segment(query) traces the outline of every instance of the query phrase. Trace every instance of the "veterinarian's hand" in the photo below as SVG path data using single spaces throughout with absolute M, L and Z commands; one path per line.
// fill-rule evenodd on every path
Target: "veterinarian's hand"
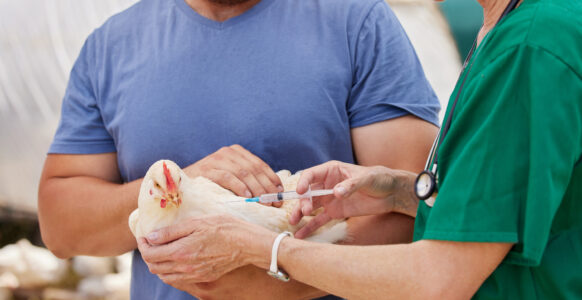
M 160 229 L 138 240 L 138 247 L 151 273 L 158 275 L 163 282 L 178 288 L 192 285 L 196 283 L 213 281 L 235 269 L 252 263 L 251 258 L 253 249 L 258 247 L 251 247 L 250 243 L 264 242 L 266 249 L 270 249 L 270 245 L 274 241 L 276 234 L 264 228 L 243 221 L 227 215 L 207 216 L 197 218 L 193 218 L 175 225 Z
M 297 185 L 297 193 L 305 193 L 310 185 L 325 189 L 334 188 L 334 195 L 317 197 L 313 198 L 313 203 L 308 199 L 302 199 L 294 209 L 289 220 L 291 224 L 297 224 L 305 216 L 311 215 L 314 210 L 323 207 L 323 211 L 316 216 L 294 234 L 296 238 L 304 238 L 331 220 L 357 216 L 378 214 L 390 212 L 397 212 L 415 216 L 418 200 L 414 194 L 413 186 L 415 177 L 414 173 L 377 166 L 373 167 L 366 167 L 335 161 L 332 161 L 310 168 L 303 171 Z
M 283 191 L 281 180 L 269 166 L 261 159 L 239 145 L 232 145 L 220 149 L 195 163 L 183 169 L 189 177 L 203 176 L 230 190 L 239 196 L 248 198 L 258 196 L 265 193 L 274 193 Z M 282 203 L 276 203 L 275 206 L 281 206 Z

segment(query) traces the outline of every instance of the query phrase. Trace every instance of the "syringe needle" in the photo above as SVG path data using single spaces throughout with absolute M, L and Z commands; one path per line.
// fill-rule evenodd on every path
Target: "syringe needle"
M 239 200 L 223 201 L 223 203 L 250 203 L 259 202 L 259 197 L 253 197 L 255 198 L 241 199 Z

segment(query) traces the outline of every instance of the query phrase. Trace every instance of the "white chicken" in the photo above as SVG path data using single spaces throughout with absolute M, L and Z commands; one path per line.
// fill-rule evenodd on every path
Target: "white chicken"
M 206 215 L 227 213 L 246 221 L 259 225 L 276 232 L 290 231 L 295 232 L 308 221 L 309 217 L 302 220 L 300 224 L 293 226 L 288 223 L 288 218 L 292 207 L 297 200 L 287 201 L 279 208 L 244 202 L 244 198 L 235 195 L 230 191 L 204 177 L 189 178 L 177 164 L 169 160 L 160 160 L 153 164 L 147 172 L 142 183 L 138 200 L 138 208 L 129 216 L 129 227 L 136 238 L 144 236 L 154 230 L 174 224 L 190 217 Z M 318 230 L 306 240 L 332 243 L 347 239 L 347 223 L 341 220 L 329 223 Z M 299 174 L 291 176 L 289 171 L 284 170 L 276 173 L 282 180 L 285 191 L 295 189 Z
M 44 248 L 32 245 L 28 240 L 22 239 L 16 243 L 8 245 L 0 249 L 0 288 L 5 287 L 18 288 L 36 288 L 59 282 L 65 274 L 68 266 L 67 261 L 57 258 L 48 250 Z

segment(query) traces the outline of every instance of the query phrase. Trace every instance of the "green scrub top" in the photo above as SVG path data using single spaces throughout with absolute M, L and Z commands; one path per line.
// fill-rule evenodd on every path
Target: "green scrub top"
M 582 148 L 582 0 L 524 0 L 522 4 L 493 29 L 479 46 L 461 77 L 468 75 L 453 114 L 451 127 L 440 147 L 438 161 L 439 192 L 433 207 L 420 202 L 415 227 L 415 240 L 425 239 L 470 242 L 502 242 L 515 243 L 508 255 L 474 295 L 478 299 L 582 299 Z M 453 102 L 459 88 L 458 83 L 449 103 Z M 446 120 L 452 105 L 448 106 Z

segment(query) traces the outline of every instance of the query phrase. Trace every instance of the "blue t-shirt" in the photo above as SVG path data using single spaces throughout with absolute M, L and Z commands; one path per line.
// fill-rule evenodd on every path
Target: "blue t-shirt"
M 258 156 L 275 170 L 288 169 L 294 172 L 332 159 L 354 163 L 350 129 L 405 115 L 412 114 L 436 124 L 439 103 L 426 79 L 412 47 L 396 18 L 382 0 L 263 0 L 243 14 L 221 23 L 201 17 L 182 0 L 143 0 L 109 20 L 89 36 L 73 68 L 63 103 L 61 121 L 49 153 L 86 154 L 116 152 L 122 179 L 128 182 L 142 177 L 153 162 L 163 158 L 173 160 L 184 168 L 224 146 L 239 144 Z M 133 260 L 132 299 L 191 299 L 188 295 L 166 285 L 148 271 L 137 252 Z

